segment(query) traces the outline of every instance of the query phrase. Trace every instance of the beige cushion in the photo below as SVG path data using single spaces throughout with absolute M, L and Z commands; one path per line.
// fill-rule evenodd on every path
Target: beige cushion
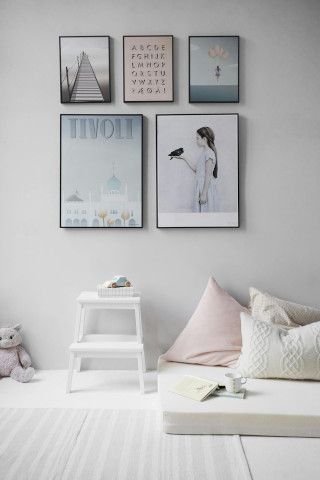
M 202 297 L 196 309 L 185 328 L 180 334 L 173 345 L 163 356 L 165 360 L 169 361 L 209 365 L 216 365 L 229 366 L 233 365 L 240 355 L 241 347 L 241 338 L 240 313 L 247 310 L 222 288 L 218 284 L 213 278 L 210 278 Z
M 272 296 L 267 293 L 264 293 L 255 288 L 251 287 L 249 291 L 250 293 L 250 306 L 251 312 L 254 317 L 263 316 L 264 319 L 276 324 L 285 325 L 289 327 L 296 327 L 299 325 L 306 325 L 311 323 L 320 321 L 320 310 L 315 308 L 286 301 Z
M 267 321 L 252 317 L 246 313 L 241 313 L 242 352 L 239 359 L 237 367 L 243 376 L 253 378 L 276 378 L 299 379 L 309 379 L 320 380 L 320 321 L 303 326 L 289 329 L 284 328 L 280 325 L 273 324 Z

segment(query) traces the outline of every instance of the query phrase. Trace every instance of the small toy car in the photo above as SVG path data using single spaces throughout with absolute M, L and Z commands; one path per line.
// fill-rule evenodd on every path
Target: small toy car
M 119 276 L 114 276 L 112 280 L 107 280 L 109 281 L 104 282 L 103 286 L 107 288 L 129 287 L 131 287 L 131 282 L 126 278 L 128 277 L 117 275 Z

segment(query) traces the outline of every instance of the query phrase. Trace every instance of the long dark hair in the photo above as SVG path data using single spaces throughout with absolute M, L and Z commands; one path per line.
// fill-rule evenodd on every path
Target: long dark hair
M 213 130 L 209 127 L 202 127 L 197 130 L 197 132 L 201 138 L 206 138 L 208 147 L 212 149 L 214 151 L 216 159 L 215 168 L 214 166 L 213 175 L 216 179 L 218 175 L 218 162 L 217 151 L 214 143 L 215 139 L 215 136 Z

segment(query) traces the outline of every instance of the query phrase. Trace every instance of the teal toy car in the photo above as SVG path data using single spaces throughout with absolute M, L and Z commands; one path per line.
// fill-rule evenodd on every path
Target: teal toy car
M 122 276 L 118 275 L 119 276 L 114 276 L 110 283 L 111 288 L 126 287 L 131 287 L 131 283 L 127 278 L 126 276 Z

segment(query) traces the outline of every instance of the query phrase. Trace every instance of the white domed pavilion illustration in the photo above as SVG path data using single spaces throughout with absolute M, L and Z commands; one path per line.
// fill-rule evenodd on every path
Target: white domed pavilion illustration
M 76 188 L 72 194 L 66 197 L 62 192 L 62 226 L 69 227 L 137 227 L 141 226 L 141 202 L 139 197 L 132 201 L 128 197 L 128 191 L 127 184 L 121 181 L 115 174 L 113 164 L 113 174 L 100 189 L 100 197 L 97 201 L 94 196 L 90 191 L 86 200 Z

